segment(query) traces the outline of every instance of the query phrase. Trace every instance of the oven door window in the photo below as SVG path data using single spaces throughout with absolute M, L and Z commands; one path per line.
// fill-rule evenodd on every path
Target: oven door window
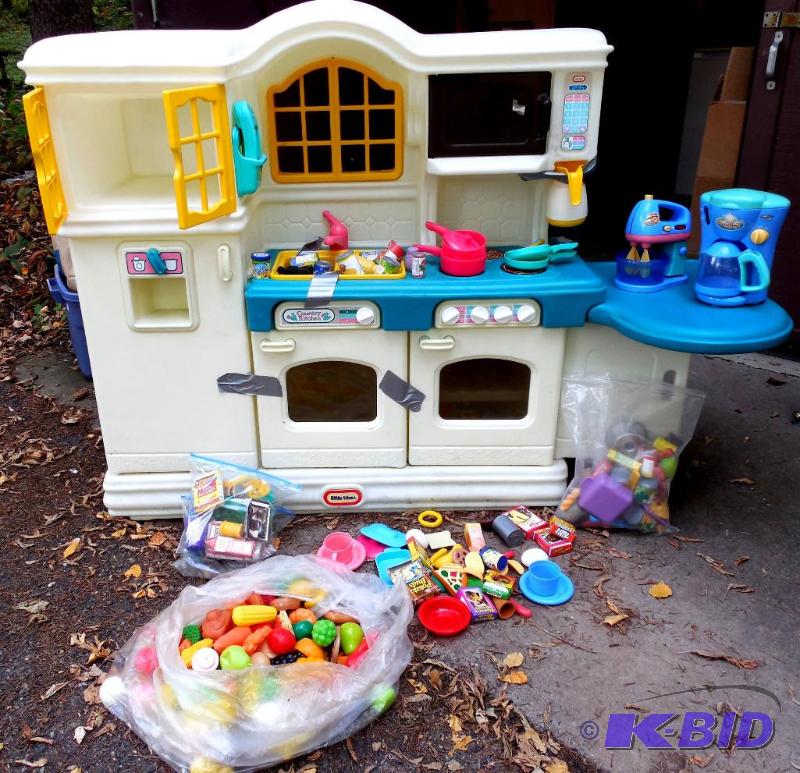
M 439 379 L 439 417 L 445 420 L 474 421 L 497 420 L 522 420 L 528 415 L 531 383 L 531 369 L 527 365 L 509 360 L 490 358 L 476 358 L 450 363 L 441 368 Z
M 377 372 L 368 366 L 346 361 L 318 361 L 291 367 L 286 374 L 286 395 L 289 420 L 296 422 L 371 422 L 377 418 Z

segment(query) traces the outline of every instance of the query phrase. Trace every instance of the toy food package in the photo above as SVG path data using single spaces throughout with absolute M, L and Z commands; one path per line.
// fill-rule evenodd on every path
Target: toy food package
M 392 706 L 399 679 L 412 658 L 413 648 L 406 632 L 414 611 L 405 588 L 387 586 L 372 573 L 355 573 L 311 556 L 280 556 L 220 576 L 200 587 L 186 587 L 175 601 L 146 625 L 138 629 L 119 652 L 99 694 L 106 707 L 145 741 L 175 771 L 244 773 L 263 769 L 349 737 Z
M 702 392 L 665 382 L 618 379 L 608 375 L 580 373 L 563 379 L 562 413 L 576 448 L 575 475 L 557 509 L 557 517 L 577 526 L 596 528 L 623 528 L 649 533 L 663 533 L 676 530 L 670 521 L 668 498 L 671 484 L 676 474 L 679 456 L 693 435 L 705 397 Z M 544 547 L 537 533 L 536 542 Z
M 549 527 L 549 523 L 547 519 L 538 515 L 525 506 L 518 506 L 501 514 L 508 518 L 524 532 L 527 539 L 533 539 L 535 534 L 539 531 L 546 531 Z
M 572 551 L 576 535 L 575 525 L 553 515 L 549 522 L 547 530 L 541 530 L 536 532 L 534 539 L 538 546 L 551 558 L 567 553 Z
M 412 600 L 416 604 L 431 596 L 438 595 L 440 590 L 432 578 L 429 568 L 418 558 L 403 563 L 388 570 L 394 584 L 406 587 Z
M 184 576 L 209 578 L 218 574 L 273 555 L 275 551 L 271 542 L 291 517 L 292 513 L 280 503 L 300 490 L 299 486 L 256 469 L 249 468 L 209 457 L 193 454 L 190 459 L 192 470 L 192 491 L 182 498 L 184 513 L 184 528 L 178 548 L 178 557 L 174 567 Z
M 493 620 L 497 617 L 497 610 L 489 597 L 481 588 L 475 587 L 464 587 L 459 590 L 456 596 L 460 601 L 466 605 L 470 612 L 473 622 L 481 622 Z

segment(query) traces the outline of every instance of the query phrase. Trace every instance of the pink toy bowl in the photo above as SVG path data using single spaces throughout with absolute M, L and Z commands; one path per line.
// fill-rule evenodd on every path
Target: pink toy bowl
M 466 629 L 469 625 L 472 618 L 469 610 L 464 603 L 455 598 L 445 595 L 439 595 L 423 602 L 420 606 L 417 613 L 420 622 L 426 629 L 439 636 L 453 636 Z
M 365 547 L 366 560 L 372 560 L 387 549 L 386 545 L 381 543 L 362 534 L 360 534 L 354 539 Z
M 326 536 L 316 555 L 325 560 L 340 564 L 351 570 L 357 569 L 363 564 L 366 556 L 366 549 L 363 544 L 353 539 L 347 532 L 334 532 Z

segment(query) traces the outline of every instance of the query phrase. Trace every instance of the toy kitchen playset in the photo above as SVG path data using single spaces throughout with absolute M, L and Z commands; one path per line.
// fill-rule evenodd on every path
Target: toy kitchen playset
M 415 506 L 477 508 L 556 503 L 564 491 L 572 445 L 558 413 L 562 375 L 576 371 L 605 371 L 686 384 L 690 352 L 750 351 L 773 346 L 790 333 L 791 319 L 772 301 L 721 309 L 695 297 L 696 261 L 683 261 L 689 224 L 676 207 L 646 198 L 649 221 L 625 230 L 636 255 L 623 253 L 622 263 L 584 263 L 573 244 L 548 240 L 548 225 L 578 224 L 588 215 L 583 176 L 596 162 L 604 71 L 611 48 L 597 30 L 563 29 L 432 35 L 419 34 L 379 9 L 350 0 L 318 0 L 290 8 L 241 31 L 136 31 L 60 37 L 33 44 L 21 64 L 32 87 L 24 101 L 49 230 L 68 246 L 77 278 L 106 452 L 105 503 L 110 513 L 138 517 L 176 516 L 189 485 L 189 453 L 194 451 L 273 471 L 304 486 L 290 504 L 298 511 L 337 509 L 392 510 Z M 747 227 L 758 225 L 762 245 L 776 221 L 760 219 L 771 201 L 744 198 L 712 206 L 748 208 Z M 723 258 L 740 270 L 733 251 L 710 237 L 705 276 Z M 646 230 L 662 217 L 672 238 L 666 242 Z

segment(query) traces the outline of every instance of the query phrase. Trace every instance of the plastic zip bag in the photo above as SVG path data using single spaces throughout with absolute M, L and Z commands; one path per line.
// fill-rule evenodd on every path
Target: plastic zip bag
M 184 576 L 209 578 L 275 554 L 271 541 L 292 517 L 292 511 L 279 504 L 302 488 L 298 485 L 256 469 L 193 453 L 190 458 L 192 475 L 192 494 L 182 497 L 184 526 L 177 552 L 179 557 L 174 566 Z
M 599 374 L 575 374 L 564 379 L 561 408 L 576 448 L 575 474 L 555 514 L 565 520 L 582 527 L 631 529 L 647 533 L 662 533 L 676 530 L 671 524 L 668 505 L 669 490 L 677 468 L 679 456 L 693 435 L 705 397 L 703 392 L 662 382 L 621 379 Z
M 132 728 L 161 758 L 178 771 L 223 773 L 253 771 L 345 739 L 389 708 L 396 696 L 396 684 L 410 661 L 413 649 L 406 630 L 414 611 L 405 587 L 386 587 L 375 574 L 358 574 L 311 556 L 276 556 L 266 561 L 223 575 L 201 587 L 186 587 L 177 599 L 151 622 L 137 630 L 116 656 L 113 666 L 101 689 L 101 697 L 108 709 Z M 242 604 L 253 592 L 270 596 L 290 595 L 310 602 L 317 617 L 333 610 L 357 618 L 369 647 L 353 667 L 330 662 L 298 662 L 287 665 L 255 665 L 239 670 L 194 671 L 186 667 L 177 649 L 186 625 L 199 624 L 210 611 Z

